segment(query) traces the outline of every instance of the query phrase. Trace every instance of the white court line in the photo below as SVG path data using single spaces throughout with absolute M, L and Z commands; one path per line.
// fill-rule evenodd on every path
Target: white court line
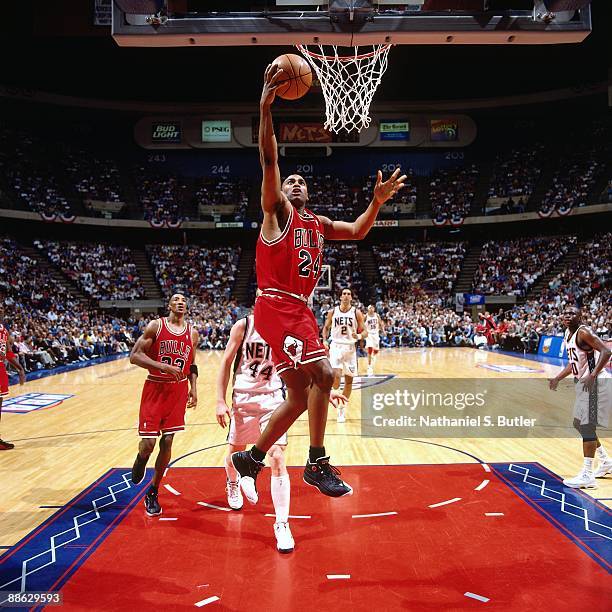
M 486 472 L 491 472 L 491 469 L 489 465 L 485 463 L 481 464 L 483 468 Z
M 173 494 L 178 496 L 182 494 L 179 492 L 170 485 L 168 484 L 164 484 L 164 486 L 167 490 Z
M 464 596 L 469 597 L 483 602 L 487 602 L 491 599 L 480 595 L 469 592 L 465 592 L 467 593 L 464 593 Z
M 372 514 L 352 515 L 352 518 L 359 518 L 374 517 L 385 516 L 396 515 L 399 513 L 395 511 L 390 511 L 392 512 L 376 513 Z
M 453 503 L 461 500 L 463 498 L 456 497 L 458 498 L 453 498 L 445 501 L 434 504 L 427 506 L 430 508 L 434 508 Z
M 167 476 L 168 470 L 169 468 L 167 467 L 164 471 L 163 477 L 165 478 Z
M 479 491 L 485 488 L 490 482 L 490 480 L 486 479 L 482 481 L 474 490 Z
M 195 604 L 196 607 L 201 607 L 219 600 L 220 598 L 217 596 L 213 596 L 206 599 L 200 601 L 196 603 Z
M 311 519 L 311 515 L 288 515 L 288 518 L 293 519 Z M 266 517 L 271 517 L 276 518 L 276 514 L 265 514 Z
M 488 512 L 490 513 L 485 513 L 485 516 L 504 516 L 504 513 L 500 512 Z
M 350 579 L 351 575 L 349 574 L 329 574 L 328 573 L 327 578 L 331 580 L 344 579 Z
M 212 504 L 207 504 L 209 503 L 199 501 L 197 504 L 200 505 L 214 509 L 230 512 L 232 511 L 231 508 L 217 506 Z
M 179 520 L 176 518 L 166 517 L 158 519 L 161 521 L 174 521 Z

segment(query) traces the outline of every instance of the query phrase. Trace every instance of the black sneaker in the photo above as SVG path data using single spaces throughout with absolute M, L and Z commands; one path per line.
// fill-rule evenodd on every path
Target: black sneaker
M 14 449 L 15 445 L 9 442 L 0 439 L 0 450 L 7 450 Z
M 353 489 L 338 477 L 341 471 L 329 463 L 329 456 L 318 458 L 313 464 L 308 459 L 304 472 L 303 479 L 306 483 L 319 489 L 319 491 L 325 495 L 332 497 L 339 497 L 353 494 Z
M 259 473 L 265 464 L 254 459 L 249 451 L 234 452 L 231 456 L 232 463 L 240 475 L 240 486 L 247 500 L 252 504 L 258 503 L 258 495 L 256 487 L 256 480 Z
M 131 477 L 132 483 L 135 485 L 139 485 L 144 480 L 146 472 L 146 465 L 147 461 L 141 457 L 139 453 L 138 453 L 132 468 Z
M 162 514 L 162 509 L 158 501 L 158 494 L 157 490 L 151 487 L 148 491 L 144 498 L 144 503 L 147 516 L 157 516 Z

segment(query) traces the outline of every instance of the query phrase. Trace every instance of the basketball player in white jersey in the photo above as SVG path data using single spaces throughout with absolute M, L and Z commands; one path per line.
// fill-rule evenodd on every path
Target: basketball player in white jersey
M 329 350 L 330 361 L 334 374 L 333 388 L 338 389 L 340 385 L 340 379 L 344 372 L 345 382 L 343 394 L 348 400 L 352 391 L 353 377 L 358 375 L 358 369 L 356 347 L 356 342 L 367 337 L 363 313 L 352 305 L 352 292 L 348 287 L 341 291 L 340 304 L 328 312 L 322 333 L 324 346 Z M 337 421 L 341 423 L 346 421 L 346 407 L 339 403 Z M 327 337 L 331 328 L 331 348 Z
M 217 382 L 216 418 L 221 427 L 226 428 L 226 416 L 229 416 L 228 450 L 225 460 L 227 497 L 229 506 L 235 510 L 241 510 L 243 503 L 239 475 L 231 461 L 231 454 L 245 449 L 247 444 L 255 443 L 275 410 L 284 400 L 285 394 L 282 380 L 277 373 L 272 360 L 271 350 L 255 329 L 252 314 L 239 320 L 233 325 L 222 360 Z M 294 548 L 294 542 L 288 523 L 290 499 L 290 482 L 285 463 L 284 453 L 287 443 L 287 432 L 268 451 L 271 470 L 271 493 L 276 516 L 274 528 L 279 553 L 290 553 Z M 232 408 L 228 408 L 225 398 L 233 364 L 233 383 Z M 254 503 L 258 500 L 248 500 Z
M 384 325 L 381 318 L 375 310 L 374 305 L 368 305 L 365 321 L 365 328 L 367 332 L 366 343 L 368 365 L 367 376 L 373 376 L 373 370 L 380 347 L 380 333 L 384 331 Z
M 569 307 L 564 310 L 563 319 L 567 328 L 564 339 L 569 361 L 566 367 L 554 378 L 549 381 L 550 389 L 555 391 L 560 380 L 572 374 L 575 382 L 574 426 L 583 438 L 583 447 L 584 463 L 583 468 L 576 477 L 563 480 L 564 485 L 573 488 L 597 488 L 595 478 L 604 476 L 612 471 L 612 460 L 598 439 L 596 432 L 597 425 L 604 427 L 608 426 L 612 404 L 612 378 L 606 367 L 610 359 L 612 352 L 592 330 L 581 323 L 581 311 L 576 307 Z M 594 461 L 596 453 L 599 461 L 598 467 L 594 470 Z

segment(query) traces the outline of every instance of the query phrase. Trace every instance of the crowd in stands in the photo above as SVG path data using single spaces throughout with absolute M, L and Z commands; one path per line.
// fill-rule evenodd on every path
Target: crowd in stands
M 214 214 L 214 208 L 220 206 L 226 207 L 232 206 L 231 220 L 238 221 L 244 220 L 249 201 L 250 182 L 245 179 L 233 179 L 228 176 L 218 175 L 214 177 L 199 179 L 195 194 L 195 202 L 199 209 L 201 220 L 219 220 L 226 217 L 219 214 Z
M 241 252 L 241 248 L 236 246 L 164 245 L 146 246 L 147 252 L 163 295 L 167 297 L 179 292 L 189 296 L 197 297 L 201 301 L 213 303 L 217 300 L 226 299 L 230 297 Z
M 43 241 L 36 240 L 34 244 L 49 260 L 67 276 L 77 283 L 84 292 L 91 298 L 102 300 L 122 300 L 143 298 L 144 292 L 130 249 L 126 247 L 103 244 L 97 244 Z
M 79 148 L 72 150 L 67 150 L 64 157 L 65 161 L 65 171 L 72 185 L 82 200 L 96 200 L 106 202 L 121 202 L 125 201 L 121 184 L 121 178 L 119 168 L 116 162 L 112 159 L 92 156 L 88 151 Z
M 572 151 L 572 154 L 560 159 L 550 187 L 543 196 L 540 208 L 541 213 L 548 214 L 555 210 L 565 214 L 575 207 L 581 207 L 589 204 L 589 195 L 600 173 L 605 166 L 598 148 L 594 147 L 581 151 Z
M 462 265 L 466 250 L 466 242 L 435 242 L 421 243 L 413 242 L 411 243 L 390 243 L 383 245 L 374 245 L 373 251 L 383 281 L 385 296 L 392 300 L 400 300 L 414 292 L 422 290 L 429 294 L 449 294 L 456 281 Z
M 353 220 L 362 206 L 362 194 L 359 188 L 340 178 L 326 175 L 320 176 L 304 177 L 307 185 L 309 198 L 316 213 L 328 216 L 333 219 L 348 220 Z M 371 200 L 372 191 L 368 196 Z
M 568 252 L 576 242 L 576 236 L 550 237 L 522 238 L 513 240 L 501 241 L 492 240 L 484 243 L 472 285 L 472 293 L 488 294 L 501 294 L 525 296 L 533 284 L 553 265 Z
M 172 224 L 180 222 L 183 218 L 183 208 L 189 197 L 187 184 L 182 178 L 176 175 L 158 173 L 144 166 L 139 166 L 135 172 L 135 178 L 138 202 L 143 211 L 143 217 L 153 225 L 160 225 L 168 222 Z
M 488 198 L 514 198 L 524 203 L 528 200 L 541 173 L 541 158 L 544 153 L 544 146 L 537 143 L 530 147 L 516 148 L 507 153 L 500 154 L 497 158 L 489 186 Z
M 397 219 L 414 217 L 417 200 L 417 187 L 416 178 L 414 172 L 411 168 L 401 168 L 401 173 L 407 176 L 404 182 L 404 186 L 393 199 L 388 201 L 381 209 L 379 213 L 379 218 L 390 218 Z M 376 182 L 376 176 L 371 176 L 366 178 L 361 189 L 361 193 L 359 200 L 364 208 L 369 204 L 372 199 Z M 384 174 L 383 180 L 387 180 L 389 176 Z
M 450 219 L 458 219 L 467 217 L 474 197 L 480 169 L 474 164 L 469 164 L 463 167 L 439 169 L 430 176 L 429 194 L 432 210 L 432 217 L 437 220 Z

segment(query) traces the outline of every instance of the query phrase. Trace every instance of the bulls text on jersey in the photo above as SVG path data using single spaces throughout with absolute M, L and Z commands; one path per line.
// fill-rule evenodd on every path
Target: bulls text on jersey
M 178 356 L 188 360 L 192 347 L 186 344 L 185 342 L 176 340 L 161 340 L 159 343 L 159 356 L 169 355 Z

